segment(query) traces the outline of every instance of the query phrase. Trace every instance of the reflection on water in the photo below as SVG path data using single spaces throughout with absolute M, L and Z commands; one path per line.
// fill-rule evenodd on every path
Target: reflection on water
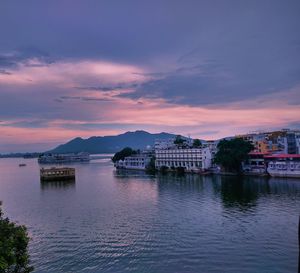
M 145 172 L 146 171 L 138 170 L 131 170 L 121 169 L 117 169 L 113 171 L 113 175 L 117 178 L 119 179 L 134 178 L 134 177 L 139 178 L 150 178 L 155 176 L 151 175 L 150 175 Z
M 0 160 L 0 195 L 6 215 L 22 224 L 27 225 L 31 237 L 30 248 L 31 257 L 37 272 L 48 273 L 66 272 L 105 273 L 143 272 L 168 273 L 228 272 L 259 273 L 296 272 L 298 255 L 297 228 L 300 204 L 300 181 L 296 179 L 283 179 L 256 177 L 204 176 L 189 174 L 179 176 L 170 173 L 166 174 L 148 175 L 140 171 L 114 170 L 109 158 L 102 157 L 85 164 L 72 164 L 76 169 L 76 182 L 49 182 L 41 183 L 39 179 L 39 167 L 35 160 L 26 160 L 27 168 L 19 168 L 17 159 Z
M 42 190 L 47 190 L 66 189 L 75 188 L 75 179 L 69 179 L 71 180 L 53 181 L 41 181 L 40 185 Z
M 258 198 L 262 197 L 279 195 L 284 196 L 295 196 L 299 195 L 300 189 L 300 180 L 295 178 L 278 178 L 247 176 L 224 176 L 216 175 L 200 176 L 196 174 L 192 174 L 178 175 L 175 173 L 158 174 L 155 176 L 147 175 L 144 171 L 126 170 L 117 170 L 113 172 L 114 176 L 117 180 L 128 181 L 138 181 L 140 180 L 157 181 L 158 186 L 157 188 L 159 192 L 164 191 L 169 191 L 173 189 L 177 192 L 179 188 L 181 193 L 188 192 L 200 192 L 206 189 L 204 187 L 212 187 L 214 194 L 221 197 L 223 205 L 226 207 L 232 207 L 236 206 L 245 208 L 255 206 Z
M 249 180 L 247 177 L 237 177 L 219 176 L 215 176 L 213 179 L 212 184 L 214 188 L 215 192 L 221 195 L 222 202 L 225 207 L 232 207 L 237 206 L 242 209 L 252 208 L 250 207 L 256 206 L 256 202 L 259 197 L 259 194 L 263 192 L 268 189 L 268 183 L 266 179 L 262 178 L 257 178 L 260 180 L 256 182 L 253 178 Z
M 145 172 L 137 170 L 127 170 L 122 169 L 113 171 L 116 183 L 118 181 L 117 186 L 124 196 L 126 193 L 126 198 L 130 198 L 132 200 L 140 200 L 144 202 L 148 202 L 151 201 L 152 203 L 156 202 L 158 193 L 156 181 L 154 176 L 147 175 Z
M 162 190 L 171 187 L 169 188 L 175 187 L 175 188 L 179 186 L 182 190 L 192 191 L 196 190 L 197 191 L 202 189 L 203 187 L 203 182 L 205 181 L 206 177 L 193 174 L 178 175 L 175 173 L 170 173 L 166 174 L 158 174 L 157 177 L 158 182 L 161 187 L 160 187 Z

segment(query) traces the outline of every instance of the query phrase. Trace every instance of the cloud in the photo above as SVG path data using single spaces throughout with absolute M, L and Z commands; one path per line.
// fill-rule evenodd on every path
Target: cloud
M 11 75 L 11 73 L 3 69 L 0 69 L 0 74 L 9 75 Z
M 97 86 L 102 83 L 112 87 L 113 85 L 118 86 L 119 82 L 121 81 L 129 86 L 136 84 L 136 82 L 143 80 L 145 77 L 137 75 L 135 72 L 143 72 L 143 69 L 132 65 L 115 63 L 96 60 L 63 60 L 50 63 L 46 63 L 38 59 L 34 58 L 32 59 L 27 59 L 26 62 L 22 61 L 15 64 L 9 71 L 13 75 L 0 74 L 0 83 L 8 85 L 33 85 L 49 83 L 53 85 L 61 86 L 71 88 L 75 86 L 84 86 L 86 85 Z
M 117 90 L 122 89 L 132 89 L 137 87 L 140 85 L 137 83 L 117 83 L 119 84 L 112 85 L 108 85 L 90 86 L 83 86 L 75 87 L 76 89 L 83 90 L 88 90 L 105 92 Z M 146 76 L 146 74 L 138 73 L 133 73 L 133 74 L 144 77 Z
M 48 126 L 48 124 L 47 120 L 28 120 L 24 119 L 26 120 L 18 120 L 6 121 L 0 122 L 0 126 L 8 127 L 23 128 L 44 128 Z
M 0 69 L 4 70 L 7 69 L 13 69 L 17 68 L 21 63 L 25 66 L 33 66 L 31 67 L 38 66 L 46 66 L 56 61 L 56 59 L 52 57 L 48 54 L 34 47 L 20 47 L 22 48 L 14 49 L 14 50 L 2 53 L 0 51 Z
M 111 101 L 111 99 L 105 98 L 89 97 L 72 96 L 61 96 L 60 99 L 60 103 L 63 100 L 74 100 L 91 101 L 98 101 L 102 102 L 104 101 L 108 102 L 106 101 Z
M 214 60 L 204 60 L 206 55 L 203 48 L 198 48 L 186 56 L 181 57 L 178 62 L 176 69 L 167 73 L 161 73 L 142 83 L 137 87 L 135 92 L 120 95 L 135 99 L 144 98 L 162 98 L 173 103 L 193 105 L 206 105 L 233 102 L 260 97 L 269 94 L 277 93 L 284 89 L 290 89 L 300 84 L 300 59 L 299 48 L 289 44 L 286 47 L 286 52 L 279 52 L 276 56 L 277 45 L 270 49 L 260 50 L 253 52 L 249 51 L 247 55 L 243 52 L 233 52 L 227 56 L 219 56 Z M 185 66 L 180 66 L 182 62 Z M 210 54 L 216 54 L 214 51 Z M 298 101 L 300 96 L 298 92 Z
M 0 47 L 0 120 L 0 143 L 18 143 L 24 135 L 23 141 L 40 143 L 39 138 L 52 142 L 62 142 L 76 136 L 112 134 L 129 130 L 142 129 L 154 132 L 167 131 L 183 134 L 190 133 L 193 137 L 206 138 L 217 138 L 256 129 L 288 127 L 299 121 L 300 85 L 300 19 L 299 14 L 300 2 L 296 0 L 285 2 L 277 0 L 268 1 L 210 1 L 178 0 L 154 1 L 132 1 L 124 3 L 91 1 L 85 2 L 67 0 L 59 3 L 52 1 L 41 3 L 29 0 L 24 3 L 9 1 L 1 4 L 0 15 L 1 42 Z

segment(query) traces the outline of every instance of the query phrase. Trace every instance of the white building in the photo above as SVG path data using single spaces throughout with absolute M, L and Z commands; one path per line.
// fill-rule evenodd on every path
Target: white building
M 138 154 L 130 156 L 124 158 L 124 160 L 120 160 L 115 163 L 115 167 L 117 168 L 130 169 L 141 170 L 145 170 L 149 164 L 151 160 L 151 156 L 149 154 L 145 154 L 141 153 L 143 154 Z
M 218 150 L 217 146 L 219 142 L 219 140 L 206 140 L 208 141 L 203 141 L 202 143 L 202 147 L 208 147 L 210 150 L 212 154 L 212 157 L 214 157 Z
M 267 165 L 267 171 L 271 176 L 278 177 L 296 177 L 300 178 L 300 154 L 279 154 L 277 155 L 272 155 L 266 156 L 264 157 Z
M 166 149 L 171 148 L 177 146 L 174 143 L 175 138 L 170 138 L 168 139 L 156 139 L 154 144 L 154 148 L 155 150 L 158 149 Z
M 155 156 L 156 160 L 155 162 L 156 168 L 160 169 L 161 167 L 165 167 L 173 169 L 175 168 L 182 167 L 188 171 L 202 171 L 207 169 L 211 167 L 212 156 L 209 147 L 201 148 L 180 148 L 176 148 L 162 149 L 155 149 Z

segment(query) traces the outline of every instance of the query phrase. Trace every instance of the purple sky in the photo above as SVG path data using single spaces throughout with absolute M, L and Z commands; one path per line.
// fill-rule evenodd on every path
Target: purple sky
M 208 139 L 218 138 L 259 129 L 300 128 L 300 0 L 218 1 L 211 0 L 159 1 L 70 1 L 17 1 L 11 0 L 0 2 L 0 153 L 22 151 L 44 151 L 77 136 L 110 135 L 130 130 L 164 131 Z

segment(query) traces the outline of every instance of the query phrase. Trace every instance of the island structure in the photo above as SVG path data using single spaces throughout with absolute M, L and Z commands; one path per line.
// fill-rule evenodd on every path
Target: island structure
M 43 181 L 58 181 L 75 180 L 75 168 L 71 168 L 65 167 L 59 168 L 53 167 L 48 169 L 42 168 L 40 170 L 40 180 Z
M 81 162 L 89 162 L 90 160 L 90 154 L 85 152 L 80 152 L 82 153 L 77 153 L 57 154 L 49 153 L 41 154 L 38 158 L 38 163 L 41 164 L 58 164 L 62 163 Z

